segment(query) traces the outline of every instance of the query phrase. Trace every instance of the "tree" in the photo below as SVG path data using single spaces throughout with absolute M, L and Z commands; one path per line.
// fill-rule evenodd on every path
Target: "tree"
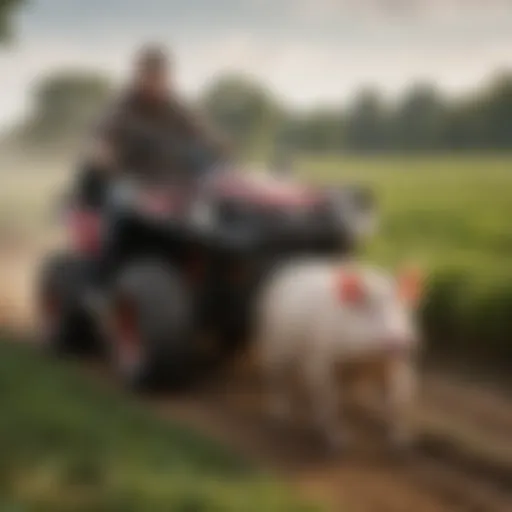
M 393 147 L 403 150 L 432 150 L 440 147 L 443 134 L 443 124 L 446 118 L 443 102 L 440 96 L 432 86 L 421 84 L 413 87 L 407 92 L 403 100 L 399 105 L 392 120 L 390 129 L 393 139 L 392 143 Z
M 32 142 L 49 143 L 73 140 L 80 138 L 99 114 L 107 101 L 110 93 L 110 85 L 108 80 L 101 75 L 82 71 L 65 71 L 50 76 L 44 79 L 35 87 L 35 107 L 33 113 L 21 128 L 21 135 L 23 139 L 27 139 Z
M 288 117 L 280 132 L 279 140 L 281 144 L 291 148 L 315 151 L 325 151 L 340 150 L 343 145 L 343 117 L 341 112 L 333 108 L 320 108 L 301 115 L 292 115 Z
M 496 76 L 486 88 L 452 102 L 448 110 L 445 121 L 445 128 L 442 139 L 443 147 L 448 149 L 487 150 L 507 150 L 512 149 L 512 131 L 510 123 L 512 116 L 512 73 L 501 73 Z
M 512 113 L 512 73 L 501 73 L 492 81 L 490 86 L 484 93 L 480 101 L 480 112 L 479 118 L 481 122 L 481 130 L 483 135 L 485 147 L 496 149 L 512 149 L 512 129 L 511 125 Z
M 386 113 L 380 96 L 377 91 L 370 89 L 365 89 L 357 97 L 354 104 L 349 110 L 346 118 L 345 129 L 345 144 L 348 149 L 367 151 L 372 151 L 381 150 L 386 147 L 388 134 L 386 124 Z
M 26 3 L 26 0 L 0 0 L 0 42 L 4 42 L 11 36 L 12 32 L 12 17 L 16 10 L 24 4 Z
M 256 82 L 248 77 L 236 75 L 230 75 L 221 78 L 212 84 L 205 92 L 201 102 L 207 114 L 215 125 L 219 126 L 242 152 L 267 152 L 272 148 L 279 124 L 281 115 L 281 111 L 276 101 L 266 89 Z

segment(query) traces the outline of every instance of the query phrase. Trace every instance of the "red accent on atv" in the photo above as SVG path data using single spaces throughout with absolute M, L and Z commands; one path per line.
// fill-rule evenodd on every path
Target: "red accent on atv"
M 116 345 L 116 350 L 122 366 L 131 367 L 139 362 L 142 354 L 141 349 L 141 341 L 138 326 L 136 306 L 129 298 L 120 298 L 114 306 L 112 328 L 113 326 L 113 340 Z
M 51 335 L 56 326 L 59 324 L 59 316 L 61 315 L 62 307 L 62 302 L 58 294 L 50 290 L 43 290 L 42 295 L 40 298 L 40 306 L 42 327 L 46 335 Z M 45 335 L 42 339 L 46 339 Z
M 77 253 L 85 255 L 94 255 L 98 254 L 100 247 L 101 220 L 98 213 L 85 210 L 73 210 L 68 213 L 67 226 L 71 242 L 72 248 Z
M 214 186 L 221 194 L 264 205 L 288 207 L 311 206 L 318 203 L 321 198 L 318 192 L 300 184 L 286 182 L 282 183 L 276 180 L 266 182 L 253 176 L 246 176 L 240 173 L 235 174 L 228 174 L 220 177 L 214 185 Z

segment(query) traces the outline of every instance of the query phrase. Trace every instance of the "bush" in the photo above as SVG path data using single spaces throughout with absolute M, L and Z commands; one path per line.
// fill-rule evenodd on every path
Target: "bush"
M 421 322 L 430 348 L 436 352 L 456 351 L 461 343 L 461 332 L 465 323 L 466 312 L 465 299 L 467 295 L 468 283 L 467 275 L 457 270 L 439 272 L 428 281 L 421 312 Z
M 483 284 L 477 284 L 471 279 L 471 275 L 459 269 L 439 272 L 432 279 L 421 312 L 422 323 L 427 340 L 428 348 L 433 354 L 455 356 L 459 359 L 494 366 L 498 369 L 512 370 L 512 283 L 506 279 L 497 282 L 492 280 Z

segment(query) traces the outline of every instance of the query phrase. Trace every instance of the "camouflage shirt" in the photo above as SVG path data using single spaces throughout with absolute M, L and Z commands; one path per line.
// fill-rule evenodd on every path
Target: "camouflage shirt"
M 116 170 L 121 172 L 149 178 L 155 177 L 185 175 L 193 172 L 192 166 L 197 165 L 197 159 L 190 158 L 200 152 L 209 155 L 210 159 L 218 158 L 224 154 L 223 145 L 214 133 L 205 126 L 203 122 L 176 99 L 170 97 L 161 102 L 150 102 L 134 94 L 127 94 L 111 108 L 96 130 L 95 137 L 110 148 L 114 156 Z

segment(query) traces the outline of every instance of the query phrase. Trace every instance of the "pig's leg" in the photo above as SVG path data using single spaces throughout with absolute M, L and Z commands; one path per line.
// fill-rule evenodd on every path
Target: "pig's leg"
M 266 338 L 262 358 L 264 381 L 264 386 L 266 393 L 268 414 L 273 418 L 279 421 L 284 421 L 291 415 L 291 404 L 288 391 L 288 378 L 290 371 L 291 362 L 284 349 L 286 340 L 282 338 L 275 339 Z
M 268 411 L 271 417 L 278 421 L 282 422 L 288 420 L 291 414 L 291 401 L 288 388 L 289 386 L 288 378 L 289 370 L 289 365 L 271 364 L 267 370 L 267 382 L 266 382 L 268 401 Z
M 400 449 L 407 448 L 411 445 L 414 439 L 412 424 L 412 408 L 416 393 L 416 372 L 412 357 L 402 355 L 390 360 L 387 368 L 386 379 L 387 407 L 389 434 L 389 439 L 393 446 Z
M 304 375 L 310 395 L 315 423 L 325 436 L 328 443 L 331 449 L 338 451 L 345 447 L 347 439 L 343 426 L 338 413 L 339 395 L 337 392 L 337 382 L 335 377 L 333 364 L 328 357 L 318 357 L 318 354 L 308 358 L 304 362 Z

